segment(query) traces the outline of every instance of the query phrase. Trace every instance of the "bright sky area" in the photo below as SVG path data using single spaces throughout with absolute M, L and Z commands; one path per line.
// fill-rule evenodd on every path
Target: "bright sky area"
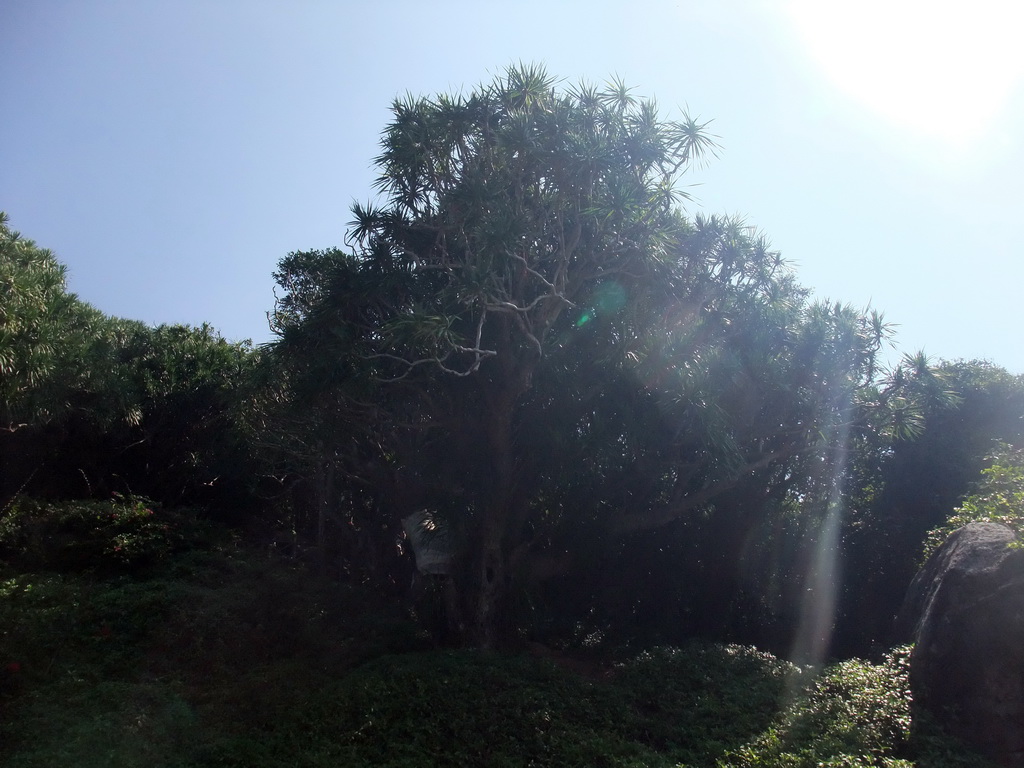
M 272 270 L 287 252 L 343 245 L 352 201 L 370 199 L 379 137 L 394 96 L 468 90 L 518 61 L 544 63 L 554 76 L 600 84 L 615 74 L 657 101 L 669 119 L 685 108 L 711 123 L 722 147 L 720 157 L 684 176 L 697 212 L 739 214 L 766 233 L 817 296 L 880 309 L 897 328 L 899 352 L 923 350 L 935 359 L 985 359 L 1024 374 L 1024 262 L 1020 239 L 1024 170 L 1024 4 L 1017 2 L 801 1 L 603 2 L 261 2 L 257 0 L 4 0 L 0 13 L 0 99 L 0 204 L 16 229 L 54 252 L 70 269 L 70 289 L 105 313 L 153 323 L 211 323 L 230 339 L 271 340 L 265 314 L 274 304 Z

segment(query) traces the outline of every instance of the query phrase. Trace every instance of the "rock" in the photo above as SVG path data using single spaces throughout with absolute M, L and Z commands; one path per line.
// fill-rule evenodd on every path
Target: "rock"
M 909 632 L 915 644 L 911 657 L 910 680 L 915 704 L 934 715 L 949 731 L 1003 766 L 1024 767 L 1024 549 L 1009 546 L 1016 538 L 1012 530 L 999 524 L 973 523 L 957 530 L 929 559 L 910 586 L 899 621 L 905 634 Z

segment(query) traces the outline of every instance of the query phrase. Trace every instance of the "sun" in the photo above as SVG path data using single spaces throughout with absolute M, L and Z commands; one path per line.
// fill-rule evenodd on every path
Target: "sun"
M 967 146 L 983 138 L 1002 115 L 1024 78 L 1024 48 L 1019 39 L 1024 23 L 1024 4 L 1013 0 L 979 0 L 969 3 L 944 0 L 861 0 L 855 3 L 814 0 L 789 0 L 786 11 L 808 53 L 833 85 L 875 116 L 914 137 L 938 140 L 945 144 Z

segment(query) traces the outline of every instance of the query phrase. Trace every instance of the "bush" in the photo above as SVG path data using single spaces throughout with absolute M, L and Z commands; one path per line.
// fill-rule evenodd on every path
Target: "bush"
M 621 666 L 613 683 L 624 692 L 637 715 L 643 740 L 656 747 L 669 750 L 684 762 L 705 763 L 709 757 L 734 749 L 768 726 L 792 687 L 801 685 L 803 674 L 798 667 L 754 648 L 741 646 L 693 643 L 681 648 L 662 647 L 647 651 Z
M 382 604 L 378 596 L 316 577 L 296 563 L 257 554 L 230 542 L 178 555 L 143 573 L 101 573 L 97 568 L 70 572 L 44 571 L 0 577 L 0 764 L 23 768 L 54 765 L 179 766 L 243 765 L 250 767 L 313 765 L 307 755 L 327 748 L 317 742 L 306 746 L 298 726 L 323 688 L 333 686 L 355 666 L 382 654 L 424 648 L 424 640 L 396 608 Z M 324 742 L 334 744 L 334 735 L 324 735 Z
M 183 757 L 188 754 L 196 733 L 195 712 L 174 686 L 156 682 L 99 681 L 86 684 L 68 679 L 45 690 L 45 695 L 32 696 L 19 713 L 17 734 L 4 734 L 22 741 L 23 748 L 6 757 L 3 764 L 8 768 L 51 768 L 55 766 L 74 766 L 78 768 L 156 768 L 160 766 L 183 766 L 191 764 Z M 53 706 L 53 700 L 61 701 L 60 706 Z
M 93 568 L 106 571 L 133 571 L 167 559 L 171 555 L 201 541 L 210 531 L 195 511 L 187 509 L 168 511 L 146 498 L 114 494 L 108 501 L 85 500 L 48 502 L 19 497 L 0 517 L 0 558 L 17 571 L 51 570 L 61 572 L 73 572 Z
M 783 766 L 798 768 L 881 766 L 891 768 L 914 765 L 901 757 L 910 735 L 911 718 L 908 674 L 910 649 L 906 647 L 893 651 L 878 665 L 855 659 L 843 662 L 828 669 L 757 740 L 738 750 L 727 761 L 725 765 L 748 768 L 759 766 Z
M 382 657 L 353 671 L 344 679 L 306 699 L 300 722 L 289 727 L 307 744 L 320 742 L 335 763 L 353 766 L 451 766 L 474 765 L 515 766 L 638 766 L 712 765 L 725 751 L 749 740 L 771 721 L 792 674 L 800 675 L 793 666 L 750 648 L 696 645 L 681 648 L 665 648 L 642 654 L 618 667 L 611 680 L 594 680 L 547 660 L 470 651 L 435 652 Z M 323 741 L 329 733 L 334 743 Z

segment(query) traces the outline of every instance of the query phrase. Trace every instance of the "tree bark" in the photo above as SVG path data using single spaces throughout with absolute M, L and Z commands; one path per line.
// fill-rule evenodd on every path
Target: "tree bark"
M 508 618 L 504 613 L 514 577 L 510 561 L 510 552 L 518 542 L 513 541 L 517 521 L 522 518 L 526 500 L 521 490 L 515 445 L 514 424 L 516 410 L 521 397 L 529 389 L 536 358 L 526 358 L 512 353 L 503 358 L 499 356 L 493 378 L 488 383 L 494 388 L 482 399 L 487 409 L 485 427 L 492 464 L 493 489 L 478 528 L 477 538 L 476 597 L 473 613 L 472 641 L 481 647 L 494 649 L 508 640 Z

